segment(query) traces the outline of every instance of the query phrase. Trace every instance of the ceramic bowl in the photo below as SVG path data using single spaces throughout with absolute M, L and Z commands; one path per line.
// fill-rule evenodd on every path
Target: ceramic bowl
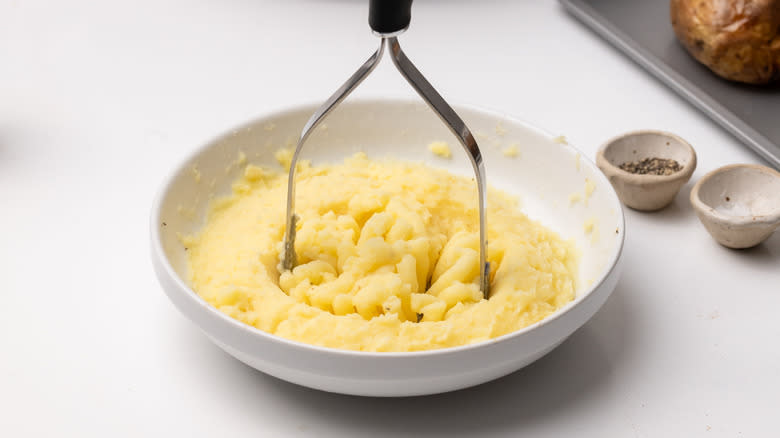
M 616 190 L 622 202 L 631 208 L 642 211 L 655 211 L 663 208 L 672 202 L 682 186 L 689 180 L 696 167 L 696 155 L 694 149 L 683 139 L 673 134 L 659 131 L 643 130 L 624 134 L 607 141 L 597 153 L 597 165 L 608 178 Z M 628 172 L 619 168 L 622 163 L 638 161 L 647 158 L 675 159 L 683 168 L 670 175 L 641 175 Z
M 700 179 L 691 191 L 690 200 L 701 222 L 716 241 L 728 248 L 748 248 L 759 244 L 771 235 L 780 225 L 780 173 L 765 166 L 746 164 L 737 164 L 722 167 L 711 172 Z
M 444 392 L 479 384 L 518 370 L 551 351 L 593 316 L 610 295 L 618 280 L 624 233 L 624 221 L 620 201 L 604 175 L 572 146 L 556 143 L 553 136 L 516 119 L 471 107 L 456 107 L 479 141 L 490 184 L 519 196 L 526 214 L 574 241 L 582 253 L 575 300 L 544 320 L 519 331 L 495 339 L 466 346 L 421 352 L 391 353 L 372 353 L 323 348 L 280 338 L 230 318 L 201 299 L 187 284 L 187 255 L 177 235 L 194 233 L 203 225 L 209 199 L 230 193 L 231 183 L 242 174 L 242 161 L 280 169 L 274 158 L 274 152 L 294 142 L 306 120 L 316 108 L 312 105 L 274 113 L 239 127 L 203 145 L 183 161 L 164 182 L 151 212 L 151 244 L 153 265 L 163 289 L 175 306 L 215 343 L 234 357 L 261 371 L 296 384 L 338 393 L 375 396 L 409 396 Z M 452 134 L 424 104 L 406 101 L 370 100 L 346 102 L 311 137 L 301 155 L 314 163 L 338 162 L 360 150 L 375 158 L 389 157 L 425 163 L 472 177 L 470 163 Z M 452 148 L 452 159 L 444 159 L 431 153 L 426 146 L 434 140 L 448 141 Z M 571 194 L 580 193 L 581 201 L 570 202 Z M 587 221 L 596 227 L 587 233 L 583 225 Z

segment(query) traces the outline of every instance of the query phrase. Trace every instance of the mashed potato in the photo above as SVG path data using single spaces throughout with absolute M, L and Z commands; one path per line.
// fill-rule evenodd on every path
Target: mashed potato
M 368 351 L 414 351 L 465 345 L 510 333 L 545 318 L 574 298 L 577 253 L 572 244 L 519 212 L 517 200 L 497 190 L 490 190 L 488 211 L 491 272 L 491 297 L 484 300 L 478 286 L 478 218 L 476 189 L 473 180 L 419 164 L 371 161 L 360 153 L 339 165 L 314 167 L 302 162 L 297 173 L 296 207 L 299 220 L 295 247 L 299 265 L 287 273 L 279 270 L 285 219 L 286 174 L 248 165 L 242 178 L 233 184 L 233 195 L 213 202 L 205 226 L 198 234 L 185 238 L 190 264 L 190 284 L 204 299 L 229 316 L 260 329 L 285 338 L 332 348 Z
M 452 154 L 449 146 L 446 142 L 438 141 L 434 141 L 428 145 L 428 149 L 434 154 L 440 157 L 445 158 L 451 158 Z

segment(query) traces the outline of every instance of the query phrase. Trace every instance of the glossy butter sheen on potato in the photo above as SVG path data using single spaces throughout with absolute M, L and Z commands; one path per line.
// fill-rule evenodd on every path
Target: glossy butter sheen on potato
M 285 338 L 327 347 L 365 351 L 415 351 L 464 345 L 504 335 L 540 321 L 573 299 L 578 255 L 572 243 L 523 215 L 515 199 L 497 190 L 490 190 L 488 206 L 489 260 L 492 266 L 491 297 L 485 301 L 478 287 L 478 219 L 476 190 L 474 181 L 420 164 L 370 160 L 360 153 L 337 166 L 300 165 L 296 183 L 298 223 L 296 249 L 299 264 L 292 271 L 280 272 L 279 266 L 285 218 L 286 174 L 248 165 L 242 178 L 233 184 L 233 195 L 213 202 L 204 228 L 197 234 L 183 239 L 189 254 L 191 286 L 198 294 L 225 314 L 260 329 Z

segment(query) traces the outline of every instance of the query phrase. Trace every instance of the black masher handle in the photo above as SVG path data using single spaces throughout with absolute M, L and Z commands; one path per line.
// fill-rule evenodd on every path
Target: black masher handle
M 411 12 L 412 0 L 369 0 L 369 24 L 372 30 L 379 34 L 389 34 L 407 29 L 411 20 Z

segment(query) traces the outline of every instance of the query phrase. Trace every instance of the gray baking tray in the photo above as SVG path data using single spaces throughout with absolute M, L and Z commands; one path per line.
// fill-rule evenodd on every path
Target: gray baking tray
M 780 169 L 780 84 L 765 87 L 753 86 L 729 82 L 717 76 L 693 59 L 677 41 L 671 25 L 669 14 L 669 0 L 559 0 L 568 11 L 626 54 L 746 144 L 775 167 Z

